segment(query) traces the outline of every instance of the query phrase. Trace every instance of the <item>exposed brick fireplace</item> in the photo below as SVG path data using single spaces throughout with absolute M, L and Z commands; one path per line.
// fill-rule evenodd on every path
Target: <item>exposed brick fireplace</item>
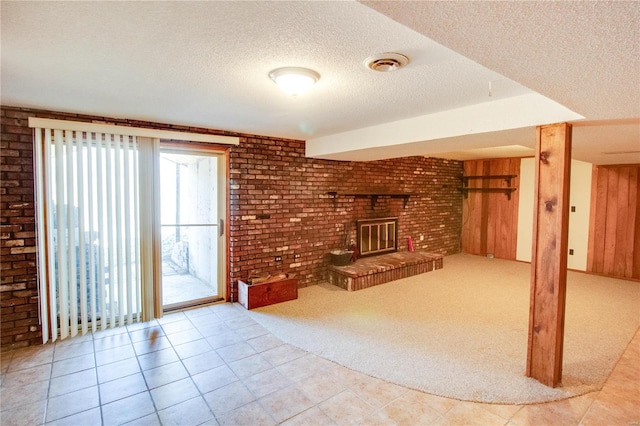
M 398 237 L 399 217 L 384 217 L 382 218 L 356 220 L 357 246 L 360 258 L 356 262 L 345 265 L 337 264 L 328 265 L 326 279 L 332 284 L 350 291 L 355 291 L 443 268 L 443 254 L 423 251 L 398 251 Z
M 398 251 L 398 217 L 388 217 L 388 218 L 356 220 L 357 230 L 357 245 L 359 253 L 361 257 L 376 255 Z

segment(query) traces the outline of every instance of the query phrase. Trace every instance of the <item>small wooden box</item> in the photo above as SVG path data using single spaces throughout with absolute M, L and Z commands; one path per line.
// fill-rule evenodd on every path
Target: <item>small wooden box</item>
M 256 308 L 286 301 L 297 299 L 298 295 L 298 280 L 294 278 L 277 281 L 250 285 L 240 280 L 238 282 L 238 296 L 240 304 L 248 310 Z

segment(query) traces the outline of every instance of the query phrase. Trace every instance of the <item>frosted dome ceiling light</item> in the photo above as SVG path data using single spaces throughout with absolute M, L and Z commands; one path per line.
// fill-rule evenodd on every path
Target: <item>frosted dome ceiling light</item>
M 398 53 L 389 52 L 369 56 L 364 62 L 365 66 L 373 71 L 384 72 L 388 72 L 396 70 L 408 64 L 410 59 L 406 56 Z
M 273 70 L 269 73 L 269 77 L 284 91 L 289 94 L 295 96 L 304 94 L 308 89 L 320 79 L 320 74 L 312 70 L 298 67 L 284 67 Z

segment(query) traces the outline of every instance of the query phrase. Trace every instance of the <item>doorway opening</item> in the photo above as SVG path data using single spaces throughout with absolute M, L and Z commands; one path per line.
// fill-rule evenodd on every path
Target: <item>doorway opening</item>
M 162 266 L 162 304 L 164 312 L 224 300 L 223 285 L 226 273 L 223 260 L 226 250 L 223 220 L 225 216 L 225 168 L 224 155 L 216 152 L 197 150 L 186 148 L 161 148 L 160 161 L 161 252 Z

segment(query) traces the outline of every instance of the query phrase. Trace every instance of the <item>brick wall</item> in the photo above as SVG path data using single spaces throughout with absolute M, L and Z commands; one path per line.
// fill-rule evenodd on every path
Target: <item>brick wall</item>
M 399 250 L 407 250 L 406 238 L 412 236 L 416 248 L 444 254 L 459 252 L 462 214 L 461 194 L 458 189 L 462 172 L 462 162 L 420 157 L 358 163 L 309 159 L 304 157 L 304 142 L 226 132 L 215 130 L 83 115 L 23 109 L 3 106 L 1 112 L 1 168 L 2 284 L 0 291 L 2 298 L 2 349 L 40 343 L 41 337 L 38 321 L 35 255 L 32 156 L 32 133 L 26 124 L 29 116 L 86 121 L 96 120 L 142 127 L 239 136 L 240 146 L 229 148 L 230 172 L 230 260 L 231 297 L 235 300 L 237 279 L 246 279 L 250 273 L 287 272 L 296 274 L 302 286 L 314 284 L 323 279 L 330 249 L 343 248 L 345 239 L 355 239 L 355 219 L 399 216 Z M 329 191 L 350 192 L 378 191 L 411 193 L 406 208 L 402 199 L 380 197 L 372 210 L 370 199 L 327 195 Z M 275 262 L 275 256 L 282 256 L 282 262 Z
M 431 158 L 415 157 L 369 162 L 340 162 L 304 158 L 304 142 L 275 140 L 252 137 L 242 140 L 240 146 L 231 150 L 231 276 L 233 284 L 239 279 L 246 279 L 248 274 L 279 271 L 294 273 L 299 278 L 301 286 L 314 284 L 323 279 L 325 267 L 328 263 L 330 250 L 345 247 L 344 240 L 356 240 L 356 219 L 394 216 L 399 217 L 399 250 L 407 250 L 407 237 L 412 236 L 416 248 L 444 254 L 459 252 L 462 209 L 461 194 L 459 189 L 463 163 Z M 326 193 L 331 191 L 346 192 L 404 192 L 412 194 L 406 207 L 402 198 L 379 197 L 372 210 L 370 198 L 358 198 L 338 195 L 336 199 Z M 282 256 L 282 262 L 275 262 L 275 256 Z
M 37 290 L 33 171 L 33 148 L 32 133 L 27 126 L 27 117 L 21 112 L 2 108 L 1 113 L 2 137 L 0 141 L 0 212 L 0 342 L 2 347 L 21 347 L 41 343 L 41 332 L 39 327 Z

